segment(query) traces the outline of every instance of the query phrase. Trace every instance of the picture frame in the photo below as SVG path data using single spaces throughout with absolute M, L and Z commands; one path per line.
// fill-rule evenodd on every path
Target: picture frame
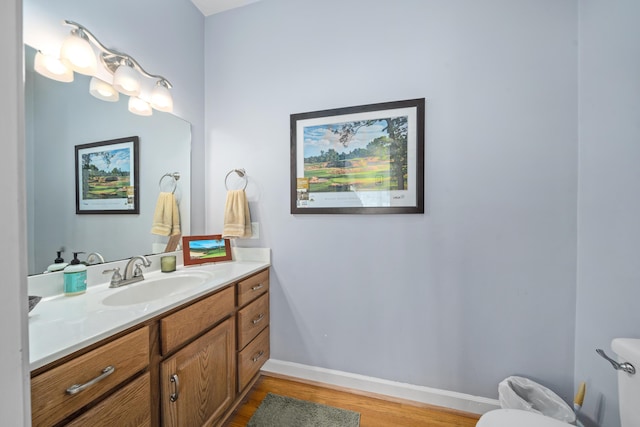
M 425 98 L 380 103 L 294 114 L 290 115 L 291 149 L 291 173 L 290 202 L 291 214 L 393 214 L 424 213 L 424 148 Z
M 129 137 L 102 141 L 75 146 L 76 214 L 139 214 L 140 207 L 139 202 L 140 195 L 139 180 L 139 137 L 134 135 Z
M 215 235 L 183 236 L 182 241 L 183 261 L 185 266 L 202 264 L 216 262 L 228 261 L 232 260 L 232 254 L 229 239 L 225 239 L 219 234 Z

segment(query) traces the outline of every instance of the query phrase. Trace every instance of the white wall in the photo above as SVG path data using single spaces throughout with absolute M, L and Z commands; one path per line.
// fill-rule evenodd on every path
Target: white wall
M 78 0 L 61 0 L 53 2 L 45 0 L 25 0 L 24 11 L 24 43 L 47 52 L 58 52 L 63 39 L 69 33 L 70 27 L 62 25 L 63 20 L 68 19 L 84 25 L 107 46 L 130 54 L 150 73 L 163 75 L 173 84 L 172 94 L 174 98 L 174 114 L 192 124 L 192 175 L 204 176 L 204 144 L 203 140 L 204 106 L 204 61 L 203 56 L 204 18 L 190 0 L 141 0 L 135 1 L 113 0 L 103 4 Z M 192 214 L 191 223 L 192 231 L 198 233 L 204 229 L 204 180 L 194 179 L 191 186 L 192 196 Z
M 206 79 L 207 233 L 222 230 L 225 173 L 235 167 L 245 167 L 251 181 L 247 190 L 254 220 L 260 222 L 261 238 L 238 244 L 272 247 L 272 358 L 489 397 L 497 397 L 497 383 L 510 374 L 526 375 L 552 388 L 568 400 L 573 399 L 576 245 L 577 143 L 577 2 L 489 0 L 485 1 L 269 0 L 209 17 L 205 23 Z M 426 97 L 426 213 L 422 215 L 290 215 L 289 210 L 289 114 L 417 97 Z
M 610 1 L 584 0 L 580 3 L 580 51 L 579 130 L 580 134 L 578 226 L 578 286 L 576 336 L 576 381 L 586 381 L 588 390 L 584 408 L 586 413 L 604 426 L 619 426 L 616 372 L 594 352 L 595 348 L 604 348 L 611 357 L 610 342 L 615 337 L 640 337 L 640 308 L 640 263 L 637 258 L 640 239 L 640 29 L 640 3 L 633 0 L 614 0 Z
M 3 385 L 0 389 L 0 410 L 3 425 L 14 427 L 30 426 L 30 396 L 28 368 L 27 298 L 26 281 L 26 212 L 24 162 L 24 111 L 22 57 L 22 0 L 8 0 L 0 3 L 0 52 L 6 60 L 5 66 L 0 69 L 0 89 L 3 94 L 0 100 L 0 128 L 3 134 L 3 154 L 0 158 L 0 168 L 3 172 L 3 178 L 0 182 L 0 190 L 5 201 L 1 217 L 3 222 L 5 243 L 0 250 L 0 265 L 3 287 L 0 302 L 0 364 L 3 369 Z

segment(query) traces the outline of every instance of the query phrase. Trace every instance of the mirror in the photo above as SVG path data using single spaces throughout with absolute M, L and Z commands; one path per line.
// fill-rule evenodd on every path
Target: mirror
M 39 75 L 32 69 L 36 50 L 25 45 L 25 106 L 27 199 L 28 263 L 30 275 L 44 272 L 54 261 L 60 248 L 64 248 L 63 258 L 67 263 L 73 258 L 72 252 L 85 252 L 78 258 L 84 262 L 89 253 L 97 252 L 107 261 L 113 261 L 137 255 L 163 252 L 169 237 L 150 234 L 158 196 L 161 191 L 169 192 L 174 189 L 179 208 L 182 234 L 188 235 L 190 230 L 190 172 L 191 124 L 169 113 L 154 111 L 152 116 L 144 117 L 130 113 L 127 108 L 128 96 L 121 95 L 118 102 L 103 102 L 89 94 L 89 76 L 75 74 L 73 83 L 61 83 Z M 76 214 L 75 145 L 139 136 L 139 214 Z M 176 181 L 170 177 L 161 178 L 164 174 L 178 172 L 181 177 Z

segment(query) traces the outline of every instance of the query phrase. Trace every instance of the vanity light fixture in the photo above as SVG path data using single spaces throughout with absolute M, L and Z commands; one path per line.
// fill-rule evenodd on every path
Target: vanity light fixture
M 40 52 L 36 55 L 35 64 L 35 70 L 46 77 L 63 82 L 69 82 L 73 80 L 73 71 L 84 74 L 93 76 L 90 85 L 90 93 L 97 98 L 108 101 L 118 101 L 118 92 L 130 96 L 128 107 L 130 111 L 136 114 L 148 116 L 152 114 L 152 107 L 160 111 L 173 112 L 173 100 L 170 91 L 172 85 L 165 77 L 151 74 L 144 70 L 134 58 L 127 54 L 106 47 L 87 29 L 76 22 L 65 20 L 63 24 L 72 27 L 71 34 L 64 40 L 60 53 L 60 59 L 45 56 Z M 95 50 L 97 50 L 99 60 L 106 70 L 113 75 L 113 85 L 95 77 L 97 73 L 97 60 Z M 149 100 L 141 99 L 142 77 L 155 80 L 156 84 L 150 92 Z

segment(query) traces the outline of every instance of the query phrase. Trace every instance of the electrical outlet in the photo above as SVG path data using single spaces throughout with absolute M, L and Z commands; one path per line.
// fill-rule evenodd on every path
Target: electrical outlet
M 259 223 L 257 222 L 252 222 L 251 225 L 251 233 L 252 231 L 251 239 L 259 239 Z

